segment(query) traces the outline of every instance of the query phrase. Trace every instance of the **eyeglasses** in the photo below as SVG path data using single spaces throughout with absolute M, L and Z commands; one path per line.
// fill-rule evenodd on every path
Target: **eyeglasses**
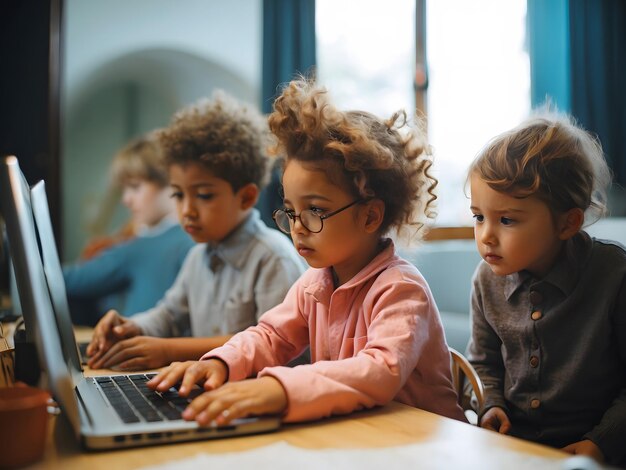
M 302 211 L 297 216 L 293 210 L 283 209 L 278 209 L 274 211 L 272 216 L 278 228 L 283 232 L 287 234 L 290 234 L 296 219 L 299 218 L 302 225 L 306 230 L 312 233 L 318 233 L 322 231 L 323 227 L 323 221 L 345 210 L 354 205 L 363 201 L 363 199 L 358 199 L 343 207 L 332 212 L 320 216 L 316 211 L 308 209 Z

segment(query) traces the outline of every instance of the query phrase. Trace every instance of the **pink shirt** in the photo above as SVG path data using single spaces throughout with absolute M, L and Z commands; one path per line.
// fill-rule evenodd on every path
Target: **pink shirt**
M 272 376 L 279 380 L 287 393 L 288 405 L 285 421 L 304 421 L 386 404 L 393 400 L 449 417 L 466 421 L 451 383 L 450 358 L 437 308 L 427 283 L 415 267 L 395 254 L 394 245 L 390 244 L 353 278 L 335 290 L 330 269 L 308 269 L 290 289 L 283 303 L 266 312 L 257 324 L 236 335 L 223 346 L 204 355 L 202 359 L 219 358 L 229 366 L 229 380 L 234 381 L 253 376 Z M 310 344 L 311 364 L 291 368 L 282 366 L 297 356 Z

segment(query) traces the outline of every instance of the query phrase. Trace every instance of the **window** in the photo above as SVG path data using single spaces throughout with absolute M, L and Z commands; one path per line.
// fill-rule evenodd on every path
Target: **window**
M 510 0 L 506 2 L 495 0 L 432 0 L 426 2 L 426 52 L 429 82 L 426 105 L 429 140 L 435 151 L 435 175 L 439 180 L 437 225 L 446 226 L 471 225 L 472 220 L 464 190 L 466 167 L 489 139 L 520 122 L 530 112 L 530 77 L 526 38 L 526 0 Z M 338 106 L 344 109 L 363 109 L 385 117 L 402 107 L 410 113 L 416 110 L 414 84 L 416 45 L 415 23 L 416 0 L 361 0 L 357 4 L 349 0 L 316 0 L 318 72 L 319 81 L 326 85 Z
M 393 0 L 389 1 L 373 0 L 316 0 L 317 69 L 319 82 L 327 86 L 335 102 L 343 109 L 362 109 L 386 117 L 401 108 L 411 110 L 414 106 L 413 76 L 415 48 L 415 0 Z

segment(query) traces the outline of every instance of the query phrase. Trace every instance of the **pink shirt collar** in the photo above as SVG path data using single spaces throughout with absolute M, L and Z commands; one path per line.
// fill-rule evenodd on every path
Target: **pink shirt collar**
M 334 289 L 332 273 L 330 268 L 313 269 L 317 272 L 312 278 L 310 283 L 304 289 L 305 294 L 311 295 L 317 302 L 327 305 L 330 303 L 330 298 L 335 291 L 351 289 L 367 281 L 388 267 L 392 260 L 396 258 L 394 242 L 390 239 L 384 239 L 382 242 L 386 247 L 360 271 L 354 277 L 338 288 Z

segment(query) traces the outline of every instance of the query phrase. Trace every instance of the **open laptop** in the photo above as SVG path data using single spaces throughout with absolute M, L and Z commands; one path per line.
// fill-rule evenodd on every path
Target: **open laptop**
M 23 310 L 29 309 L 29 319 L 24 319 L 28 329 L 34 327 L 40 362 L 47 374 L 49 388 L 68 418 L 83 446 L 93 449 L 106 449 L 200 439 L 224 437 L 272 431 L 280 427 L 280 419 L 274 416 L 256 417 L 236 420 L 224 427 L 199 427 L 196 423 L 182 420 L 179 415 L 188 402 L 187 398 L 180 397 L 174 388 L 162 394 L 149 390 L 145 384 L 152 374 L 138 374 L 90 377 L 83 376 L 68 310 L 62 274 L 54 240 L 44 185 L 41 181 L 30 191 L 15 157 L 6 157 L 0 166 L 0 181 L 3 212 L 7 209 L 5 217 L 11 253 L 14 261 L 18 290 Z

